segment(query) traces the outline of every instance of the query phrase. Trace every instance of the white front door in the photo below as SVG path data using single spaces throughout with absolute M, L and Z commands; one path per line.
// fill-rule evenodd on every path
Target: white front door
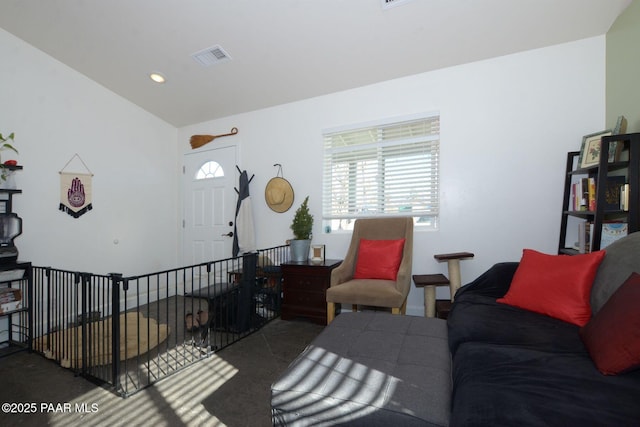
M 236 146 L 227 147 L 184 154 L 184 177 L 183 192 L 184 196 L 183 251 L 183 265 L 190 265 L 232 257 L 233 237 L 236 204 L 237 200 L 234 188 L 238 175 L 236 168 Z

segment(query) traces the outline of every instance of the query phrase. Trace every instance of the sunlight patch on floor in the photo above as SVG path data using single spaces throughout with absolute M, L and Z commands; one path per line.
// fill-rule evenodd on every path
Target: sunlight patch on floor
M 101 426 L 173 426 L 177 425 L 192 426 L 225 426 L 213 414 L 209 413 L 201 402 L 211 395 L 239 371 L 215 354 L 210 358 L 165 379 L 127 398 L 122 398 L 107 390 L 98 388 L 77 398 L 59 411 L 50 411 L 48 425 L 56 427 L 84 427 L 88 425 Z

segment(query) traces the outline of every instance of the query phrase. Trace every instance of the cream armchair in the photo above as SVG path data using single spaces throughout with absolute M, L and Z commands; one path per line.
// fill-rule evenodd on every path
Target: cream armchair
M 342 264 L 332 271 L 330 286 L 326 291 L 327 311 L 327 325 L 335 318 L 335 304 L 351 304 L 353 311 L 357 311 L 358 306 L 390 307 L 393 314 L 404 314 L 406 310 L 406 301 L 411 285 L 413 234 L 413 217 L 396 217 L 390 218 L 360 219 L 356 220 L 349 248 Z M 402 257 L 396 280 L 364 279 L 353 279 L 357 261 L 360 239 L 377 240 L 392 240 L 405 238 Z

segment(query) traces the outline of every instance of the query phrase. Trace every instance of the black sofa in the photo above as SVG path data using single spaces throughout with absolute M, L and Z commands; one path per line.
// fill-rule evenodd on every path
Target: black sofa
M 498 302 L 508 291 L 519 263 L 503 263 L 496 265 L 470 284 L 459 289 L 447 322 L 449 346 L 452 357 L 452 379 L 453 383 L 450 426 L 640 426 L 640 368 L 614 375 L 604 375 L 597 369 L 580 335 L 580 326 Z M 595 315 L 633 271 L 640 272 L 640 233 L 635 233 L 618 241 L 606 249 L 606 255 L 599 267 L 591 291 L 591 309 Z M 640 332 L 633 339 L 640 339 Z M 640 311 L 640 300 L 636 306 Z

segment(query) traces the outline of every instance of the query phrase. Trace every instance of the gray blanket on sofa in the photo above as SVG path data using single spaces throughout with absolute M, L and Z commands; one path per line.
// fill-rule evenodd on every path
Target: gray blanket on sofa
M 450 358 L 447 343 L 445 320 L 393 315 L 381 312 L 342 313 L 316 338 L 271 387 L 273 424 L 277 426 L 382 426 L 448 426 L 451 385 Z

